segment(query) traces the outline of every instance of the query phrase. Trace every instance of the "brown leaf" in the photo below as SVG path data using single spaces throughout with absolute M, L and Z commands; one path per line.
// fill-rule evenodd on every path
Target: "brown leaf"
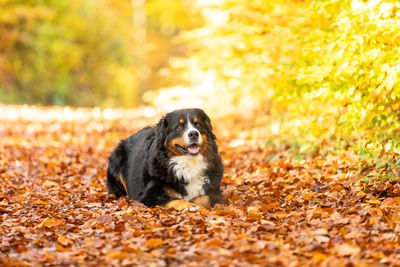
M 68 246 L 71 242 L 70 238 L 69 240 L 65 235 L 60 235 L 57 240 L 58 240 L 59 243 L 64 246 Z
M 63 223 L 64 222 L 55 218 L 53 218 L 49 217 L 44 220 L 43 221 L 43 222 L 36 227 L 40 228 L 44 228 L 43 227 L 49 228 L 57 226 Z
M 324 253 L 318 252 L 313 252 L 312 255 L 312 259 L 315 261 L 323 261 L 327 259 L 328 257 L 328 255 Z
M 8 198 L 4 198 L 0 203 L 0 206 L 7 206 L 9 202 L 7 199 Z
M 261 218 L 261 214 L 259 209 L 257 209 L 259 208 L 255 206 L 251 206 L 247 208 L 247 215 L 248 219 L 253 220 L 257 220 Z
M 324 228 L 320 228 L 311 232 L 312 235 L 327 235 L 328 233 L 328 231 Z
M 109 259 L 126 259 L 130 257 L 128 253 L 121 251 L 109 251 L 108 253 L 107 251 L 106 258 Z
M 48 203 L 44 201 L 40 200 L 36 200 L 36 201 L 32 203 L 35 205 L 47 205 Z
M 389 207 L 393 206 L 396 202 L 394 198 L 388 197 L 390 198 L 385 198 L 385 199 L 381 204 L 381 206 L 385 207 Z
M 213 238 L 215 239 L 212 239 L 206 242 L 206 245 L 207 247 L 218 246 L 218 247 L 222 245 L 223 243 L 223 241 L 222 240 L 218 238 Z
M 338 256 L 345 256 L 356 255 L 360 253 L 360 248 L 357 246 L 347 243 L 343 243 L 335 248 L 335 250 Z
M 8 264 L 9 266 L 22 267 L 32 266 L 32 264 L 26 261 L 13 261 Z
M 212 118 L 219 149 L 223 159 L 224 171 L 221 189 L 227 204 L 218 204 L 208 211 L 203 209 L 180 212 L 159 207 L 149 208 L 127 197 L 108 197 L 106 182 L 108 157 L 121 139 L 126 138 L 146 125 L 154 125 L 162 116 L 145 117 L 143 109 L 129 110 L 78 109 L 67 107 L 51 108 L 7 106 L 0 104 L 0 114 L 17 114 L 23 110 L 28 117 L 0 116 L 0 266 L 73 266 L 77 265 L 120 266 L 236 266 L 324 266 L 363 266 L 372 263 L 390 266 L 397 264 L 398 244 L 394 230 L 400 221 L 398 209 L 400 205 L 400 183 L 392 181 L 354 183 L 366 173 L 374 172 L 372 165 L 361 171 L 361 175 L 353 175 L 360 159 L 346 149 L 330 149 L 334 146 L 321 136 L 312 141 L 316 148 L 327 141 L 330 148 L 320 155 L 319 149 L 295 160 L 289 151 L 293 136 L 268 135 L 268 125 L 275 123 L 266 115 L 262 115 L 246 129 L 242 117 Z M 230 141 L 239 139 L 246 141 L 241 146 L 229 147 Z M 285 139 L 285 146 L 265 145 L 266 139 L 277 145 Z M 111 115 L 107 120 L 102 113 Z M 41 114 L 34 119 L 31 114 Z M 273 155 L 274 160 L 265 160 Z
M 166 244 L 166 241 L 159 239 L 155 238 L 151 238 L 147 240 L 146 239 L 145 245 L 149 247 L 160 247 Z
M 99 216 L 96 220 L 97 220 L 97 223 L 102 224 L 110 224 L 113 220 L 112 216 L 108 215 L 101 215 L 103 216 Z
M 314 237 L 316 241 L 323 243 L 329 242 L 330 238 L 326 236 L 320 235 Z

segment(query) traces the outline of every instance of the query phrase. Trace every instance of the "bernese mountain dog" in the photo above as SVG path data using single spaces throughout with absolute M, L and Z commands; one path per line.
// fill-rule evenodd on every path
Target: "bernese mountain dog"
M 169 208 L 182 209 L 192 207 L 196 205 L 207 208 L 212 207 L 217 203 L 223 203 L 223 198 L 219 188 L 223 174 L 223 167 L 221 159 L 218 153 L 218 148 L 215 142 L 216 138 L 212 130 L 210 119 L 202 109 L 180 109 L 167 114 L 153 127 L 146 127 L 129 137 L 121 141 L 109 157 L 106 185 L 110 194 L 114 194 L 117 198 L 123 195 L 134 199 L 152 208 L 157 205 Z

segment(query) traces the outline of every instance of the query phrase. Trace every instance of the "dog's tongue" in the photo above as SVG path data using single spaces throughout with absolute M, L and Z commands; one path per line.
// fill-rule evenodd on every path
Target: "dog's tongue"
M 192 145 L 188 147 L 188 151 L 192 154 L 197 154 L 199 151 L 199 147 L 195 145 Z

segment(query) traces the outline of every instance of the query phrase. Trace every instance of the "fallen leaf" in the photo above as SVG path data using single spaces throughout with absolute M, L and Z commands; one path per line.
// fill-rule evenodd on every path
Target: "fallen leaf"
M 68 246 L 71 242 L 70 238 L 69 240 L 65 235 L 60 235 L 57 240 L 58 240 L 59 243 L 64 246 Z
M 57 226 L 63 223 L 62 221 L 55 218 L 51 218 L 49 217 L 45 219 L 42 223 L 37 226 L 38 228 L 42 228 L 44 227 L 49 228 Z
M 362 266 L 377 262 L 382 265 L 396 265 L 399 251 L 395 232 L 400 216 L 397 208 L 400 204 L 400 184 L 395 181 L 354 183 L 375 166 L 357 170 L 359 157 L 349 150 L 335 147 L 333 143 L 319 137 L 312 141 L 317 150 L 295 158 L 290 151 L 291 136 L 270 135 L 264 126 L 270 123 L 268 115 L 260 115 L 249 129 L 238 123 L 242 118 L 211 118 L 225 169 L 221 187 L 226 203 L 216 205 L 211 209 L 188 210 L 180 212 L 159 207 L 149 208 L 127 197 L 116 198 L 108 195 L 106 183 L 108 158 L 120 141 L 147 125 L 153 125 L 161 118 L 161 114 L 150 118 L 143 115 L 143 109 L 124 110 L 93 108 L 10 106 L 0 104 L 0 119 L 0 266 L 75 266 L 79 265 L 118 266 L 289 266 L 318 266 L 322 265 L 345 266 Z M 236 139 L 245 140 L 241 146 L 229 147 L 229 143 Z M 321 142 L 328 142 L 328 150 L 320 154 Z M 276 146 L 285 139 L 288 145 Z M 29 117 L 17 115 L 23 110 Z M 280 155 L 273 160 L 265 160 L 274 155 Z
M 385 207 L 389 207 L 393 206 L 396 202 L 394 198 L 388 197 L 390 198 L 385 198 L 385 199 L 381 204 L 381 206 Z
M 253 220 L 257 220 L 261 218 L 261 214 L 258 208 L 259 207 L 253 206 L 251 206 L 247 208 L 247 215 L 248 219 Z
M 0 206 L 7 206 L 9 202 L 5 197 L 0 203 Z
M 357 246 L 351 244 L 345 243 L 343 243 L 335 248 L 335 250 L 338 256 L 345 256 L 356 255 L 360 253 L 360 248 Z
M 328 257 L 328 255 L 324 253 L 318 252 L 313 252 L 312 255 L 312 259 L 319 262 L 319 261 L 323 261 L 327 259 Z
M 125 259 L 130 258 L 129 254 L 125 252 L 121 251 L 109 251 L 108 253 L 107 251 L 106 258 L 109 259 Z
M 329 242 L 330 238 L 326 236 L 320 235 L 313 237 L 319 242 L 324 243 Z
M 149 247 L 160 247 L 166 244 L 166 241 L 159 239 L 155 238 L 151 238 L 147 240 L 146 239 L 145 245 Z
M 47 205 L 47 202 L 40 200 L 36 200 L 36 201 L 32 203 L 35 205 Z
M 223 243 L 223 241 L 222 240 L 218 238 L 213 238 L 215 239 L 212 239 L 206 242 L 206 245 L 207 247 L 218 246 L 218 247 L 222 245 Z

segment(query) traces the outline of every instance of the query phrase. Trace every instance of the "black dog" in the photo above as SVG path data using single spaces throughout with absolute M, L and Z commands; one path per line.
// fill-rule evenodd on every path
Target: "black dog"
M 126 195 L 150 207 L 157 205 L 179 209 L 194 206 L 190 202 L 205 207 L 214 206 L 215 203 L 223 203 L 223 198 L 220 191 L 220 185 L 223 172 L 223 168 L 209 118 L 202 109 L 183 109 L 174 111 L 164 116 L 155 127 L 146 127 L 135 134 L 120 142 L 109 158 L 109 165 L 107 171 L 107 187 L 110 194 L 114 194 L 118 197 Z

